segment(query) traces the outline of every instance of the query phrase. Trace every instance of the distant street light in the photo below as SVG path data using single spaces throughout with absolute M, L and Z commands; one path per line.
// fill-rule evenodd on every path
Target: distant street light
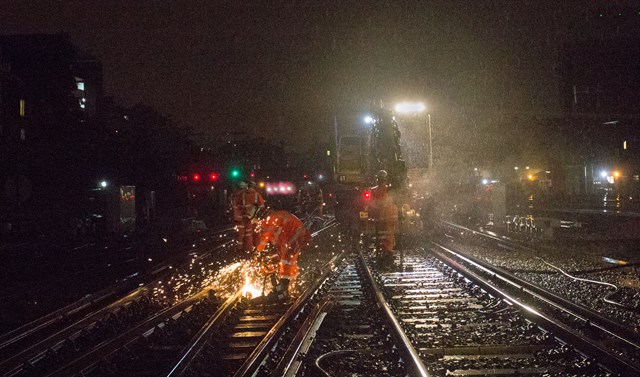
M 395 105 L 394 109 L 397 113 L 406 114 L 412 114 L 421 113 L 425 111 L 426 107 L 424 103 L 420 102 L 403 102 Z M 429 145 L 429 158 L 428 162 L 429 172 L 431 172 L 433 168 L 433 159 L 432 136 L 431 117 L 430 113 L 427 113 L 427 118 Z
M 106 188 L 108 186 L 108 182 L 104 180 L 100 182 L 100 187 L 102 188 Z
M 374 120 L 372 116 L 369 115 L 365 117 L 364 120 L 366 124 L 370 124 L 373 123 Z

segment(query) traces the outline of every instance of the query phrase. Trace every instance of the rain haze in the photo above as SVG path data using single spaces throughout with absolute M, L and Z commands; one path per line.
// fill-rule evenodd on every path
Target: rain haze
M 332 0 L 324 1 L 128 0 L 0 0 L 0 377 L 81 376 L 298 376 L 446 377 L 454 376 L 640 377 L 640 1 L 463 0 Z
M 0 33 L 67 33 L 72 41 L 102 62 L 105 92 L 126 104 L 145 103 L 181 124 L 206 134 L 242 130 L 262 135 L 282 135 L 292 148 L 308 146 L 331 135 L 336 114 L 341 124 L 354 123 L 347 114 L 362 111 L 373 101 L 423 100 L 440 119 L 449 119 L 452 114 L 491 115 L 518 113 L 556 113 L 560 106 L 558 76 L 559 53 L 563 43 L 577 36 L 583 21 L 599 10 L 597 4 L 586 2 L 512 1 L 398 1 L 270 2 L 174 1 L 168 2 L 54 1 L 33 3 L 9 0 L 3 2 L 0 14 Z

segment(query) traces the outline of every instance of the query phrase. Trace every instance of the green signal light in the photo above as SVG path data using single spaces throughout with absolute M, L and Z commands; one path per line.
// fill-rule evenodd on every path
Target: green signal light
M 231 177 L 236 178 L 240 176 L 240 171 L 237 169 L 232 169 L 230 175 L 231 173 Z

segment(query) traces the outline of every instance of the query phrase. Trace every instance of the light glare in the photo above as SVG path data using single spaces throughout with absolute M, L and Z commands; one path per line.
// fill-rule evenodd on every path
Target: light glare
M 417 102 L 402 102 L 404 103 L 399 103 L 395 106 L 395 110 L 396 112 L 405 114 L 412 113 L 420 113 L 425 111 L 427 107 L 423 104 L 425 103 Z

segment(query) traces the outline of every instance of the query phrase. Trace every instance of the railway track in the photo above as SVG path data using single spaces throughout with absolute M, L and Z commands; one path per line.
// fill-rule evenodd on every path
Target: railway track
M 180 361 L 166 376 L 172 377 L 179 376 L 207 376 L 296 375 L 301 369 L 300 356 L 308 351 L 304 345 L 309 343 L 310 329 L 318 328 L 318 318 L 323 318 L 328 310 L 336 306 L 344 305 L 364 315 L 378 305 L 384 305 L 380 294 L 376 295 L 373 290 L 365 289 L 363 284 L 370 286 L 374 284 L 370 273 L 359 260 L 356 253 L 339 253 L 325 264 L 316 277 L 295 301 L 274 304 L 257 301 L 240 300 L 226 305 L 228 312 L 224 314 L 216 314 L 214 318 L 227 318 L 219 323 L 210 323 L 205 327 L 211 334 L 200 333 L 186 350 Z M 402 344 L 400 326 L 382 312 L 375 311 L 377 323 L 387 330 L 379 333 L 371 343 L 381 352 L 380 344 L 392 347 Z M 412 349 L 405 338 L 404 343 L 392 357 L 390 363 L 401 365 L 402 373 L 406 370 L 415 371 L 417 366 L 406 367 L 410 362 L 401 362 L 402 358 L 420 363 L 416 353 L 409 355 Z M 350 313 L 353 320 L 358 320 L 354 311 Z M 393 339 L 387 337 L 391 334 L 396 334 Z
M 409 271 L 402 273 L 402 279 L 391 273 L 381 278 L 395 287 L 391 291 L 392 301 L 401 305 L 398 314 L 407 325 L 407 331 L 412 334 L 434 375 L 491 375 L 495 374 L 512 375 L 531 374 L 535 375 L 580 376 L 634 375 L 637 369 L 610 351 L 592 346 L 589 341 L 564 323 L 565 318 L 555 317 L 538 309 L 536 298 L 505 285 L 496 276 L 495 270 L 485 269 L 486 276 L 449 257 L 440 250 L 433 250 L 426 255 L 410 253 L 404 257 Z M 413 280 L 416 273 L 434 281 L 421 284 L 420 288 L 405 287 L 405 276 Z
M 195 252 L 181 254 L 164 261 L 147 274 L 138 274 L 98 293 L 91 295 L 4 335 L 0 340 L 0 376 L 11 376 L 45 375 L 58 366 L 65 364 L 83 354 L 100 348 L 103 343 L 116 336 L 131 329 L 153 317 L 155 313 L 170 309 L 194 293 L 187 285 L 195 286 L 205 283 L 209 276 L 203 272 L 202 265 L 221 265 L 220 258 L 231 243 L 228 230 L 214 234 L 214 246 L 207 242 L 206 248 L 190 248 L 202 251 L 199 257 Z M 165 297 L 168 291 L 172 293 L 173 297 Z M 186 261 L 179 259 L 185 256 L 190 258 Z
M 119 301 L 90 314 L 23 349 L 17 347 L 18 343 L 37 339 L 35 332 L 23 331 L 13 335 L 7 343 L 7 350 L 10 343 L 19 350 L 0 363 L 0 370 L 3 376 L 12 376 L 135 375 L 160 375 L 166 371 L 176 369 L 170 364 L 185 357 L 177 357 L 184 348 L 188 349 L 193 336 L 206 328 L 216 328 L 219 321 L 231 321 L 228 311 L 239 310 L 245 305 L 240 294 L 226 294 L 211 289 L 215 275 L 211 272 L 220 272 L 223 263 L 210 261 L 216 253 L 208 253 L 198 257 L 194 256 L 186 270 L 177 268 L 170 269 L 167 281 L 156 281 L 137 289 Z M 224 282 L 215 287 L 225 289 L 234 283 Z M 227 268 L 233 267 L 238 271 L 239 262 L 226 264 Z M 277 312 L 271 319 L 281 318 L 281 312 Z M 334 229 L 336 224 L 330 224 L 325 229 Z M 230 245 L 226 241 L 220 248 Z M 229 300 L 223 302 L 227 295 Z
M 377 273 L 371 266 L 374 262 L 355 259 L 344 271 L 332 290 L 333 299 L 325 304 L 319 315 L 306 328 L 306 335 L 300 343 L 302 357 L 294 358 L 295 373 L 279 371 L 272 375 L 325 376 L 356 375 L 389 376 L 422 375 L 439 376 L 456 375 L 460 376 L 529 375 L 562 376 L 615 376 L 615 369 L 622 375 L 636 375 L 633 367 L 611 363 L 607 368 L 561 337 L 568 338 L 581 347 L 586 345 L 565 334 L 566 329 L 549 317 L 544 322 L 529 313 L 532 309 L 471 271 L 440 255 L 418 249 L 405 252 L 403 271 Z M 415 355 L 422 361 L 418 363 L 408 362 Z M 402 331 L 395 331 L 395 322 Z M 415 351 L 400 352 L 404 348 Z
M 347 242 L 338 235 L 333 223 L 322 232 L 316 233 L 315 250 L 307 256 L 311 259 L 324 261 L 322 268 L 302 267 L 308 274 L 301 279 L 296 300 L 278 303 L 243 298 L 246 287 L 235 281 L 224 294 L 208 287 L 158 311 L 124 330 L 106 337 L 98 345 L 66 358 L 56 357 L 54 366 L 43 362 L 40 369 L 23 368 L 10 376 L 188 376 L 336 376 L 349 375 L 386 376 L 498 376 L 632 376 L 639 372 L 635 364 L 599 344 L 570 325 L 575 319 L 567 321 L 570 312 L 546 311 L 550 301 L 559 306 L 567 304 L 546 296 L 544 302 L 530 290 L 504 282 L 500 271 L 488 265 L 475 265 L 446 246 L 435 244 L 402 252 L 402 269 L 389 272 L 377 271 L 368 253 L 354 246 L 345 250 Z M 167 295 L 156 287 L 155 294 Z
M 612 284 L 603 282 L 598 270 L 583 273 L 577 272 L 583 278 L 574 278 L 569 274 L 561 274 L 542 259 L 540 255 L 563 255 L 562 250 L 536 248 L 536 245 L 526 245 L 504 238 L 475 231 L 453 224 L 445 224 L 451 237 L 461 233 L 465 237 L 471 237 L 472 241 L 483 242 L 483 247 L 468 247 L 463 243 L 447 242 L 437 246 L 445 253 L 478 269 L 491 269 L 496 277 L 517 290 L 530 293 L 552 315 L 566 318 L 569 325 L 577 331 L 592 338 L 594 343 L 601 347 L 611 349 L 633 364 L 640 364 L 640 336 L 637 325 L 638 311 L 635 307 L 610 300 L 609 297 L 617 293 Z M 572 261 L 580 255 L 564 257 L 566 265 L 587 264 L 583 261 Z M 509 264 L 501 263 L 502 267 L 492 266 L 492 260 L 500 262 L 500 259 L 509 261 Z M 539 271 L 523 271 L 521 266 L 538 267 Z M 604 274 L 603 278 L 612 278 Z

